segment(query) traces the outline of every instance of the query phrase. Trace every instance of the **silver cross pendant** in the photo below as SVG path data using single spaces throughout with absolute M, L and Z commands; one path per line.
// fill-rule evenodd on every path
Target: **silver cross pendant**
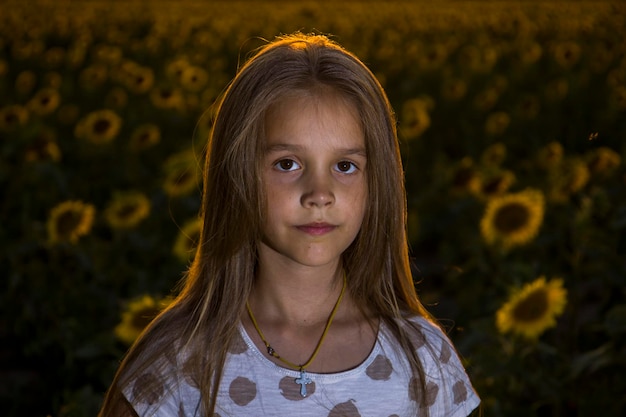
M 305 370 L 304 369 L 300 369 L 300 377 L 299 377 L 295 379 L 295 383 L 300 385 L 300 393 L 302 397 L 306 397 L 307 396 L 307 392 L 306 385 L 311 384 L 312 380 L 308 377 Z

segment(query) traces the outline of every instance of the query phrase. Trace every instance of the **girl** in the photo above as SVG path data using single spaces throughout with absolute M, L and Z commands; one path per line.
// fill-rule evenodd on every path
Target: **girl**
M 405 229 L 406 205 L 400 156 L 392 110 L 383 90 L 370 71 L 356 57 L 322 35 L 293 34 L 269 43 L 242 67 L 221 100 L 207 152 L 203 196 L 203 229 L 198 250 L 178 299 L 155 319 L 126 356 L 107 394 L 100 416 L 468 416 L 480 403 L 452 345 L 419 302 L 410 271 Z

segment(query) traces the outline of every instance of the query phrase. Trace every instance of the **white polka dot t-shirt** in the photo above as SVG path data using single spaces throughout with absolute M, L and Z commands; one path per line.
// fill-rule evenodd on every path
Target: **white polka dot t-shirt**
M 226 361 L 217 401 L 216 417 L 257 417 L 261 416 L 320 417 L 404 417 L 425 415 L 425 410 L 421 409 L 414 393 L 419 380 L 412 375 L 407 359 L 395 346 L 394 339 L 382 321 L 376 343 L 367 359 L 359 366 L 348 371 L 330 374 L 307 373 L 304 377 L 299 372 L 277 366 L 258 350 L 241 325 L 239 329 L 240 338 L 231 348 Z M 439 329 L 423 318 L 415 317 L 410 320 L 414 326 L 405 325 L 417 349 L 425 372 L 425 401 L 430 417 L 467 417 L 480 402 L 459 359 L 449 340 Z M 170 378 L 171 384 L 158 395 L 150 397 L 149 403 L 135 401 L 138 386 L 130 386 L 123 392 L 140 416 L 178 417 L 187 416 L 200 417 L 200 392 L 179 374 Z M 134 385 L 142 383 L 140 377 Z M 148 373 L 144 378 L 152 377 Z

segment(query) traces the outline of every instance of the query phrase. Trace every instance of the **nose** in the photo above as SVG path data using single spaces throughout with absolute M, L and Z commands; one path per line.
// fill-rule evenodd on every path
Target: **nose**
M 335 197 L 332 184 L 333 184 L 332 176 L 330 173 L 320 172 L 313 172 L 309 171 L 305 176 L 304 181 L 304 187 L 301 199 L 301 203 L 303 207 L 312 208 L 317 207 L 319 208 L 329 206 L 335 203 Z

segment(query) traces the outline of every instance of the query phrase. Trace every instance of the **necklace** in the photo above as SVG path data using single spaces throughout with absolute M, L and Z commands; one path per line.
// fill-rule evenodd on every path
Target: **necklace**
M 278 355 L 265 338 L 257 323 L 255 318 L 251 310 L 248 302 L 246 302 L 246 306 L 248 314 L 257 332 L 267 349 L 268 354 L 292 368 L 298 369 L 301 375 L 293 381 L 300 386 L 300 393 L 302 397 L 307 397 L 307 392 L 306 385 L 312 383 L 306 372 L 306 368 L 313 362 L 319 351 L 331 325 L 343 297 L 346 287 L 346 277 L 344 271 L 343 281 L 343 285 L 339 296 L 331 312 L 321 336 L 310 358 L 304 363 L 299 365 L 287 360 Z

